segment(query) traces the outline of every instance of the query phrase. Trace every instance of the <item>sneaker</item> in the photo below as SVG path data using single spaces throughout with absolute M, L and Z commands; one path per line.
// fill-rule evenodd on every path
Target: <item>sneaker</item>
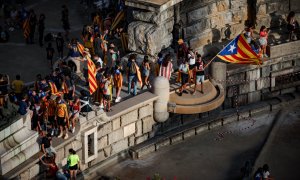
M 53 138 L 54 135 L 54 131 L 56 130 L 52 129 L 51 131 L 51 135 Z
M 120 102 L 121 98 L 120 96 L 118 97 L 117 97 L 115 101 L 116 103 Z
M 68 133 L 66 133 L 63 139 L 68 139 Z
M 184 90 L 183 89 L 183 93 L 188 94 L 188 91 Z
M 264 57 L 268 58 L 268 55 L 266 54 L 264 54 Z
M 63 134 L 61 131 L 60 134 L 56 137 L 60 138 L 64 135 Z
M 72 132 L 74 135 L 75 131 L 75 127 L 72 128 Z
M 102 109 L 104 108 L 104 105 L 102 104 L 100 104 L 99 108 Z
M 195 95 L 196 91 L 195 91 L 191 93 L 193 94 L 191 95 Z

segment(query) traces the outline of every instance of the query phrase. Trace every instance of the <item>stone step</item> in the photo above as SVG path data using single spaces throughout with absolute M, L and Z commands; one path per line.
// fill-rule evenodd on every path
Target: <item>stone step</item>
M 182 95 L 184 96 L 179 96 L 175 93 L 174 93 L 170 95 L 169 112 L 180 114 L 196 114 L 210 111 L 217 108 L 217 107 L 221 106 L 224 101 L 225 97 L 225 93 L 223 87 L 220 85 L 214 86 L 210 81 L 206 81 L 206 90 L 204 87 L 204 95 L 198 92 L 197 93 L 196 95 L 188 94 Z M 211 88 L 209 92 L 207 87 Z
M 201 90 L 200 86 L 197 87 L 195 95 L 191 95 L 192 92 L 194 87 L 191 87 L 186 90 L 190 93 L 188 94 L 183 93 L 182 96 L 180 96 L 174 91 L 170 94 L 170 98 L 169 102 L 175 103 L 181 105 L 193 105 L 198 104 L 205 103 L 210 101 L 217 96 L 217 92 L 215 87 L 213 86 L 214 85 L 207 80 L 206 80 L 203 85 L 204 90 L 203 88 L 204 93 L 203 94 L 199 92 Z

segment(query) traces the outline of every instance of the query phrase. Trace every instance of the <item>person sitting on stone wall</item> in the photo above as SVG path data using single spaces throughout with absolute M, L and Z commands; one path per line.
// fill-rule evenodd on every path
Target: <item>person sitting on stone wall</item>
M 296 34 L 299 33 L 299 24 L 295 18 L 295 13 L 296 12 L 292 11 L 288 14 L 287 19 L 287 28 L 289 32 L 289 40 L 295 40 L 298 38 L 294 36 L 295 32 Z M 299 34 L 298 35 L 299 37 Z
M 260 29 L 260 33 L 259 34 L 260 36 L 259 41 L 262 51 L 262 57 L 268 57 L 266 53 L 266 48 L 268 43 L 267 38 L 268 40 L 269 29 L 265 27 L 267 26 L 262 26 Z
M 55 150 L 52 146 L 52 138 L 50 133 L 49 132 L 46 136 L 44 131 L 41 131 L 40 134 L 42 138 L 41 141 L 41 151 L 44 155 L 46 157 L 54 157 L 54 160 L 56 156 L 56 152 Z

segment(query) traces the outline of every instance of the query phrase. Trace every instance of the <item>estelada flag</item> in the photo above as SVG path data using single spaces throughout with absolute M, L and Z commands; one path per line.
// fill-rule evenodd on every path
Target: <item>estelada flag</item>
M 86 60 L 87 58 L 88 70 L 88 74 L 89 88 L 90 94 L 92 94 L 97 90 L 98 86 L 96 80 L 96 67 L 94 63 L 89 56 L 85 56 Z
M 84 56 L 84 46 L 78 42 L 77 43 L 77 47 L 81 55 Z
M 243 34 L 240 34 L 234 39 L 220 52 L 219 52 L 217 56 L 221 59 L 227 62 L 239 64 L 253 64 L 258 65 L 262 64 L 262 60 L 260 59 L 259 55 L 255 53 L 247 42 Z

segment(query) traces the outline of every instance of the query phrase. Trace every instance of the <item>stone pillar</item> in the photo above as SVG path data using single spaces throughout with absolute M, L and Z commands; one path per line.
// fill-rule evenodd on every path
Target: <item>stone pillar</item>
M 226 88 L 226 75 L 227 67 L 226 63 L 220 62 L 212 62 L 211 67 L 211 75 L 212 79 L 216 81 L 218 83 L 222 85 L 225 90 Z
M 167 120 L 169 117 L 168 109 L 169 93 L 169 82 L 167 78 L 160 76 L 159 76 L 154 79 L 153 88 L 153 93 L 159 97 L 154 103 L 154 117 L 155 121 L 159 122 L 163 122 Z

